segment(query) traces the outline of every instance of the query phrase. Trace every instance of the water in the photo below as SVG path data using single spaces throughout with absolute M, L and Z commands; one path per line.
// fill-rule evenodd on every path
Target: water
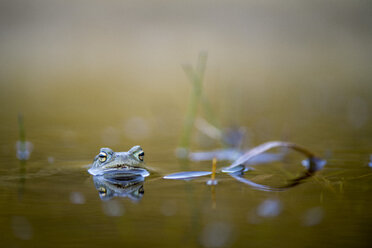
M 219 182 L 216 186 L 207 186 L 208 177 L 190 181 L 161 180 L 160 173 L 179 171 L 182 165 L 174 157 L 174 150 L 164 145 L 161 153 L 149 146 L 145 147 L 147 165 L 160 170 L 147 178 L 143 184 L 143 196 L 138 200 L 127 197 L 114 197 L 109 200 L 101 200 L 93 182 L 92 176 L 87 173 L 86 165 L 91 162 L 91 154 L 99 150 L 88 151 L 82 145 L 82 151 L 64 152 L 55 143 L 41 151 L 36 144 L 30 160 L 23 164 L 15 157 L 15 150 L 2 158 L 1 167 L 1 241 L 8 246 L 28 246 L 47 247 L 51 244 L 58 247 L 79 247 L 109 245 L 151 246 L 172 247 L 176 246 L 187 247 L 224 247 L 229 246 L 242 247 L 248 244 L 253 246 L 310 247 L 315 243 L 330 246 L 347 246 L 360 247 L 368 242 L 371 222 L 371 187 L 372 169 L 368 166 L 369 158 L 368 153 L 355 151 L 334 152 L 328 156 L 326 167 L 304 183 L 282 192 L 270 192 L 257 190 L 235 180 L 227 175 L 216 175 Z M 301 166 L 299 161 L 291 161 L 285 165 L 259 165 L 254 175 L 247 177 L 258 183 L 275 184 L 278 177 L 285 177 L 279 167 L 291 165 L 298 170 Z M 211 169 L 211 163 L 190 163 L 190 169 Z M 47 155 L 53 152 L 54 158 L 52 164 Z
M 347 1 L 302 3 L 290 1 L 247 2 L 243 1 L 218 1 L 162 4 L 158 6 L 137 1 L 111 1 L 107 3 L 78 1 L 64 5 L 51 1 L 40 1 L 23 5 L 22 1 L 1 2 L 0 92 L 0 247 L 100 247 L 104 246 L 161 247 L 365 247 L 371 242 L 372 204 L 372 96 L 370 9 L 370 2 L 351 3 Z M 208 57 L 203 90 L 222 130 L 238 130 L 246 135 L 240 146 L 247 149 L 271 140 L 283 140 L 298 143 L 328 161 L 323 169 L 297 186 L 281 191 L 263 191 L 243 183 L 226 174 L 216 174 L 217 185 L 207 185 L 210 175 L 189 181 L 161 179 L 164 175 L 184 171 L 211 171 L 212 161 L 199 162 L 178 160 L 176 155 L 192 86 L 181 68 L 184 63 L 193 66 L 200 50 L 208 50 Z M 145 161 L 152 174 L 143 181 L 129 186 L 119 194 L 112 194 L 86 171 L 101 147 L 109 147 L 116 151 L 126 151 L 135 145 L 141 145 L 145 152 Z M 247 172 L 245 178 L 262 185 L 279 186 L 304 172 L 302 155 L 291 153 L 281 162 L 272 162 L 255 166 L 256 170 Z M 222 149 L 221 143 L 193 128 L 191 151 Z M 20 139 L 17 120 L 19 112 L 23 115 L 26 140 L 32 150 L 31 154 L 18 153 L 19 158 L 30 157 L 25 162 L 17 159 L 17 143 Z M 225 161 L 218 161 L 217 169 L 230 165 Z M 197 116 L 206 118 L 206 114 L 200 107 Z M 112 189 L 125 187 L 117 183 Z M 218 130 L 208 136 L 219 136 Z

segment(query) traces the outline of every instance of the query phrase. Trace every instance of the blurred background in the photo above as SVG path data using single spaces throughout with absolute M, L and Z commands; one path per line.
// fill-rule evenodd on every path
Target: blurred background
M 139 143 L 143 147 L 149 164 L 167 170 L 179 169 L 174 152 L 179 143 L 192 89 L 192 85 L 182 69 L 182 65 L 195 66 L 200 52 L 208 53 L 202 94 L 207 97 L 222 128 L 244 127 L 246 131 L 246 148 L 271 140 L 286 140 L 299 143 L 324 156 L 341 156 L 333 161 L 335 166 L 348 164 L 367 165 L 372 147 L 372 1 L 364 1 L 303 1 L 281 0 L 249 1 L 228 0 L 178 1 L 156 0 L 152 1 L 86 0 L 66 1 L 44 0 L 0 0 L 0 155 L 0 161 L 3 173 L 12 165 L 17 166 L 15 143 L 19 138 L 17 119 L 18 112 L 23 114 L 27 140 L 33 143 L 34 168 L 42 168 L 49 163 L 88 164 L 102 146 L 109 147 L 122 152 Z M 200 142 L 199 132 L 194 131 L 190 149 L 212 149 L 220 147 L 217 141 Z M 236 230 L 243 224 L 239 222 L 227 227 L 223 224 L 222 229 L 217 225 L 217 232 Z M 34 220 L 33 237 L 37 237 L 39 220 Z M 3 195 L 2 202 L 7 202 L 12 194 L 12 189 Z M 182 218 L 174 222 L 175 230 L 183 225 Z M 204 247 L 219 247 L 212 244 L 194 241 Z M 233 239 L 245 244 L 243 234 Z M 57 208 L 50 207 L 46 211 L 53 216 Z M 18 215 L 25 215 L 25 206 L 20 208 Z M 92 193 L 92 199 L 98 200 L 89 181 Z M 152 216 L 148 206 L 140 205 Z M 16 218 L 22 227 L 25 219 Z M 321 240 L 323 236 L 314 234 L 314 239 Z M 36 208 L 29 216 L 40 214 Z M 232 236 L 228 236 L 228 244 L 233 244 Z M 158 201 L 147 196 L 151 204 Z M 30 195 L 31 206 L 37 206 Z M 239 198 L 229 200 L 240 204 Z M 230 210 L 237 215 L 241 209 Z M 151 227 L 158 228 L 156 220 Z M 164 228 L 171 231 L 172 224 Z M 54 195 L 51 191 L 43 197 Z M 364 232 L 369 226 L 364 223 Z
M 369 1 L 189 1 L 67 1 L 1 1 L 0 9 L 1 88 L 0 92 L 2 127 L 11 129 L 15 122 L 17 113 L 22 111 L 29 127 L 42 128 L 41 132 L 47 132 L 46 127 L 62 126 L 68 137 L 70 131 L 89 132 L 92 139 L 109 145 L 123 142 L 127 139 L 140 140 L 158 134 L 165 139 L 180 132 L 192 87 L 180 66 L 184 64 L 195 65 L 199 51 L 209 52 L 203 89 L 223 125 L 249 126 L 254 137 L 260 142 L 285 136 L 290 140 L 304 132 L 310 132 L 318 142 L 326 142 L 320 137 L 348 135 L 363 133 L 358 142 L 371 139 L 370 114 L 372 110 L 371 99 L 371 39 L 372 7 Z M 101 137 L 102 132 L 112 134 L 119 131 L 121 137 L 117 140 L 110 142 Z M 1 132 L 1 136 L 11 135 L 10 132 Z M 136 132 L 135 128 L 147 129 Z

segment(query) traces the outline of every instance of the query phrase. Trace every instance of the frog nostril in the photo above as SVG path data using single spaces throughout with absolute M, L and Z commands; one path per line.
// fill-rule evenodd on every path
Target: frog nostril
M 123 164 L 119 164 L 117 167 L 117 168 L 124 169 L 128 168 L 128 166 Z

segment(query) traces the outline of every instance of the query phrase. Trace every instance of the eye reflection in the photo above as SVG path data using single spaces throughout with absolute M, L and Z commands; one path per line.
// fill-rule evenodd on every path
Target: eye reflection
M 143 161 L 144 157 L 144 152 L 141 152 L 138 156 L 139 160 Z

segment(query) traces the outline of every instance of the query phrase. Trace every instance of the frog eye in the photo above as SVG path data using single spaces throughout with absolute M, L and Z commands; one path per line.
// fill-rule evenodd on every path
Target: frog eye
M 107 153 L 103 152 L 100 152 L 98 156 L 100 162 L 105 162 L 107 159 Z
M 144 153 L 142 150 L 142 152 L 138 154 L 138 159 L 141 161 L 143 161 L 144 157 Z

